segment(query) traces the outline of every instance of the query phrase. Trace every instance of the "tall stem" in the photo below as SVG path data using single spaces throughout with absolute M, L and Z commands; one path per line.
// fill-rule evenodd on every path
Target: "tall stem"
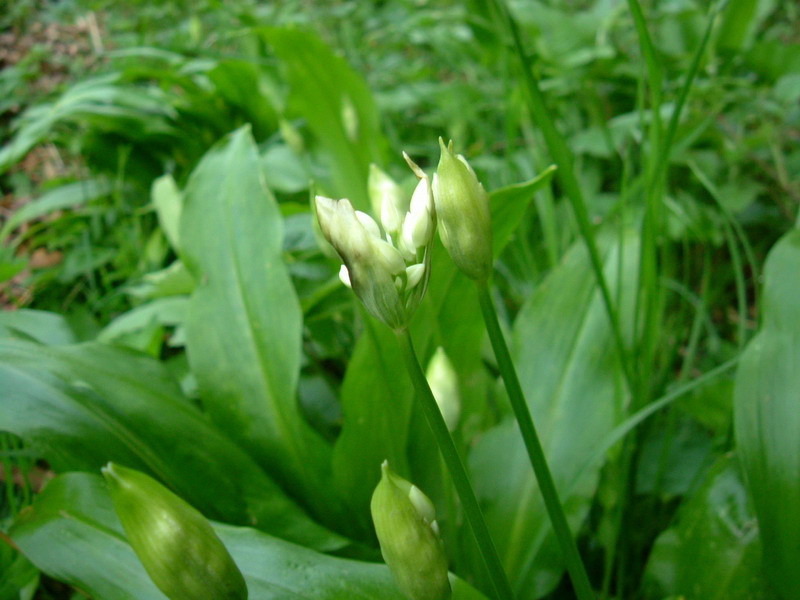
M 409 375 L 417 392 L 418 399 L 448 470 L 488 572 L 497 597 L 503 600 L 513 600 L 513 593 L 493 542 L 464 465 L 454 443 L 417 358 L 410 335 L 407 330 L 397 332 L 398 340 Z
M 499 368 L 536 477 L 568 572 L 577 596 L 581 600 L 593 600 L 595 597 L 584 566 L 568 524 L 532 418 L 527 405 L 507 346 L 500 327 L 494 305 L 491 298 L 487 282 L 476 282 L 482 313 Z

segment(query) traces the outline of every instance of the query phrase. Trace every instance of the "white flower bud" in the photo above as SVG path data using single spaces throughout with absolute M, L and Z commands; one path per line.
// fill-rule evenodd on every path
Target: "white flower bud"
M 415 264 L 406 268 L 407 282 L 407 289 L 412 289 L 421 281 L 423 276 L 425 272 L 425 265 L 421 264 Z
M 344 264 L 340 266 L 339 274 L 339 278 L 346 287 L 353 288 L 350 280 L 349 273 L 346 266 Z
M 426 377 L 449 431 L 454 431 L 458 425 L 461 409 L 461 402 L 458 387 L 458 376 L 451 362 L 442 347 L 438 347 L 430 361 L 426 373 Z

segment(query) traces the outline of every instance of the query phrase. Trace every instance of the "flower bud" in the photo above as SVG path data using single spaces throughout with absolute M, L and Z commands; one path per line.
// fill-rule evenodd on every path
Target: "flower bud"
M 156 586 L 171 600 L 195 600 L 199 598 L 212 598 L 222 600 L 247 600 L 248 592 L 244 578 L 225 547 L 208 522 L 198 511 L 150 477 L 137 471 L 109 463 L 102 471 L 108 485 L 115 508 L 132 547 Z
M 452 141 L 447 147 L 440 137 L 441 156 L 433 182 L 433 193 L 441 240 L 457 267 L 469 277 L 476 280 L 483 281 L 489 277 L 492 266 L 492 234 L 488 195 L 464 157 L 454 155 Z
M 368 190 L 373 212 L 373 214 L 380 216 L 380 221 L 386 232 L 395 237 L 402 227 L 403 216 L 406 211 L 408 203 L 404 198 L 401 187 L 387 174 L 374 164 L 371 164 L 368 182 Z
M 371 502 L 371 512 L 383 557 L 401 591 L 412 600 L 446 600 L 450 598 L 451 590 L 448 575 L 448 562 L 436 523 L 433 504 L 421 490 L 396 474 L 390 468 L 387 461 L 382 466 L 382 477 L 373 494 Z
M 426 376 L 432 392 L 449 431 L 454 431 L 458 425 L 461 409 L 461 404 L 458 386 L 458 377 L 452 364 L 442 347 L 438 347 L 428 365 Z

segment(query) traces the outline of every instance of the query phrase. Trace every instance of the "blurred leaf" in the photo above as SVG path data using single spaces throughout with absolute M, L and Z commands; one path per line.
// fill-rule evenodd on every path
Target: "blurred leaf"
M 28 153 L 32 148 L 50 135 L 57 124 L 75 122 L 95 127 L 96 131 L 137 132 L 143 136 L 154 136 L 164 135 L 177 137 L 181 134 L 168 122 L 174 113 L 169 102 L 164 102 L 164 95 L 155 88 L 149 88 L 147 92 L 122 85 L 120 73 L 111 73 L 77 83 L 68 88 L 55 102 L 35 105 L 24 112 L 15 124 L 15 136 L 0 151 L 0 174 L 6 171 Z
M 764 269 L 763 324 L 761 330 L 749 343 L 739 363 L 734 399 L 736 442 L 759 523 L 764 549 L 764 568 L 769 579 L 786 600 L 800 597 L 800 544 L 800 395 L 800 305 L 797 300 L 800 296 L 800 229 L 794 229 L 779 240 L 769 254 Z
M 512 237 L 513 233 L 520 224 L 535 193 L 550 183 L 556 169 L 556 165 L 551 165 L 536 177 L 528 181 L 508 186 L 491 192 L 490 198 L 491 202 L 491 211 L 493 234 L 493 253 L 495 257 L 499 256 Z
M 21 515 L 10 531 L 11 538 L 36 565 L 51 576 L 76 586 L 94 597 L 124 600 L 153 600 L 165 598 L 149 579 L 127 542 L 105 486 L 99 477 L 88 474 L 67 473 L 52 481 L 30 509 Z M 387 566 L 326 556 L 250 529 L 214 524 L 216 531 L 243 573 L 249 589 L 249 600 L 309 599 L 318 600 L 362 599 L 403 600 L 403 596 L 396 590 Z M 453 578 L 453 600 L 480 600 L 484 597 L 462 581 Z
M 711 600 L 756 600 L 769 597 L 760 574 L 760 547 L 757 524 L 735 460 L 725 456 L 711 469 L 699 489 L 680 509 L 676 525 L 661 534 L 655 543 L 646 568 L 644 585 L 647 598 L 659 599 L 670 596 Z
M 0 580 L 0 600 L 31 600 L 36 592 L 39 581 L 39 571 L 25 556 L 13 549 L 10 545 L 2 544 L 0 548 L 0 572 L 4 576 Z
M 755 18 L 759 0 L 729 0 L 725 6 L 718 32 L 717 44 L 721 49 L 733 52 L 738 52 L 748 45 L 758 24 Z
M 202 413 L 186 400 L 162 364 L 141 354 L 97 344 L 45 348 L 25 341 L 0 341 L 0 379 L 5 383 L 0 392 L 3 427 L 25 439 L 47 459 L 56 471 L 75 470 L 95 470 L 110 460 L 153 475 L 209 517 L 239 524 L 252 524 L 274 533 L 315 547 L 332 548 L 341 546 L 343 541 L 311 521 L 256 465 L 248 455 L 213 428 Z
M 48 191 L 37 198 L 25 204 L 8 218 L 0 231 L 0 240 L 5 240 L 10 233 L 21 224 L 57 211 L 78 206 L 109 193 L 111 187 L 105 180 L 95 179 L 88 180 L 67 184 Z
M 586 515 L 597 484 L 601 464 L 587 470 L 581 469 L 596 447 L 623 417 L 624 393 L 620 364 L 611 349 L 613 343 L 607 317 L 583 243 L 579 241 L 536 290 L 519 314 L 514 327 L 514 352 L 520 380 L 572 529 L 577 531 Z M 557 583 L 563 570 L 544 506 L 520 435 L 513 422 L 506 422 L 484 434 L 474 449 L 471 459 L 477 492 L 485 504 L 485 513 L 501 557 L 520 598 L 537 598 L 546 593 Z M 619 245 L 605 237 L 605 269 L 610 289 L 623 292 L 618 301 L 621 314 L 631 314 L 636 285 L 638 241 L 631 233 L 619 236 Z
M 151 199 L 158 215 L 160 226 L 172 248 L 176 250 L 180 248 L 179 237 L 179 225 L 183 202 L 182 195 L 171 175 L 167 174 L 153 181 L 151 188 Z
M 277 144 L 268 148 L 262 157 L 264 174 L 268 187 L 276 192 L 293 193 L 308 189 L 310 177 L 303 165 L 301 160 L 287 145 Z
M 50 312 L 26 309 L 20 309 L 15 311 L 6 311 L 0 312 L 0 339 L 7 337 L 14 337 L 31 340 L 48 345 L 65 345 L 77 342 L 75 334 L 68 322 L 63 316 Z
M 230 105 L 241 111 L 243 120 L 238 123 L 247 122 L 252 125 L 254 135 L 258 140 L 262 140 L 277 129 L 277 115 L 269 100 L 269 96 L 264 88 L 265 82 L 258 65 L 242 60 L 225 60 L 220 62 L 208 72 L 208 77 L 215 84 L 218 95 Z
M 141 281 L 128 289 L 128 293 L 138 298 L 147 299 L 188 295 L 194 290 L 195 284 L 193 277 L 188 271 L 182 261 L 176 260 L 169 266 L 161 270 L 149 273 L 143 276 Z
M 302 328 L 302 314 L 282 256 L 283 222 L 277 205 L 266 188 L 260 170 L 260 159 L 248 126 L 229 135 L 208 152 L 193 173 L 186 188 L 181 227 L 182 258 L 199 283 L 191 298 L 185 325 L 189 361 L 197 380 L 204 407 L 216 424 L 285 484 L 325 513 L 332 508 L 320 490 L 328 489 L 330 449 L 303 419 L 297 400 Z
M 135 308 L 113 319 L 100 333 L 97 338 L 100 342 L 112 342 L 128 334 L 133 333 L 156 326 L 173 326 L 183 324 L 188 304 L 188 298 L 180 296 L 155 299 Z
M 330 167 L 331 187 L 326 186 L 325 192 L 328 196 L 349 198 L 357 209 L 366 210 L 370 207 L 366 187 L 370 162 L 381 164 L 383 139 L 373 98 L 364 80 L 344 59 L 334 53 L 314 32 L 293 28 L 266 28 L 264 35 L 278 57 L 286 67 L 288 80 L 291 87 L 290 107 L 304 118 L 326 152 Z

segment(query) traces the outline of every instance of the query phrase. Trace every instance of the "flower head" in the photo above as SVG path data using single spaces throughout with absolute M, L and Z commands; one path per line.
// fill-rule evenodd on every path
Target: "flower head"
M 352 288 L 370 313 L 394 329 L 404 329 L 425 293 L 430 272 L 430 247 L 435 224 L 435 212 L 430 180 L 413 162 L 409 162 L 420 180 L 410 202 L 404 203 L 398 187 L 386 174 L 374 167 L 370 175 L 370 193 L 377 212 L 381 215 L 381 227 L 370 215 L 354 209 L 347 199 L 337 200 L 317 195 L 314 205 L 322 234 L 337 252 L 344 264 L 340 271 L 340 279 Z

